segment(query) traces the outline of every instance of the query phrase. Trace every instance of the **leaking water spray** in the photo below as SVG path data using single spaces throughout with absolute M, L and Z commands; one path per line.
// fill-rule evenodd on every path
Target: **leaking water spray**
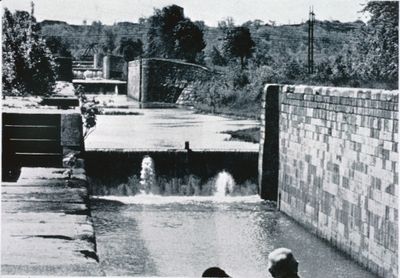
M 219 198 L 224 197 L 231 194 L 233 191 L 235 186 L 235 182 L 234 179 L 231 174 L 223 170 L 222 172 L 218 173 L 215 183 L 215 191 L 214 196 Z
M 149 156 L 146 155 L 143 159 L 141 164 L 140 181 L 141 188 L 140 191 L 143 194 L 148 194 L 152 191 L 151 190 L 155 185 L 156 180 L 155 179 L 155 174 L 154 163 L 153 159 Z

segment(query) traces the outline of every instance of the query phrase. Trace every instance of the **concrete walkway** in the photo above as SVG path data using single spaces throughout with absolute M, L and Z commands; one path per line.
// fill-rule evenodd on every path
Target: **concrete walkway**
M 83 169 L 75 169 L 71 181 L 67 184 L 63 173 L 66 169 L 50 168 L 22 168 L 21 175 L 17 183 L 2 183 L 1 253 L 1 275 L 59 275 L 68 276 L 73 275 L 84 276 L 93 275 L 98 276 L 103 275 L 100 269 L 96 252 L 96 246 L 93 227 L 88 204 L 88 195 L 86 177 Z

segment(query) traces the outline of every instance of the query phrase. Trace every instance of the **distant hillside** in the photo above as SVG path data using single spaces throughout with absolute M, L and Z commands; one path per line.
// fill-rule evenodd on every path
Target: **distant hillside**
M 71 25 L 61 21 L 56 21 L 46 20 L 39 23 L 44 37 L 54 36 L 59 37 L 70 46 L 72 54 L 77 58 L 84 53 L 90 44 L 99 43 L 108 36 L 112 36 L 115 46 L 115 52 L 121 38 L 141 39 L 146 47 L 147 24 L 143 23 L 120 22 L 113 25 L 103 25 L 98 22 L 88 25 Z M 269 24 L 261 25 L 250 21 L 244 24 L 250 29 L 253 38 L 256 43 L 256 48 L 263 54 L 267 53 L 272 56 L 281 56 L 284 60 L 286 56 L 295 57 L 300 60 L 305 60 L 307 56 L 308 23 L 299 24 L 274 26 Z M 315 27 L 315 61 L 337 54 L 353 37 L 354 32 L 356 32 L 365 24 L 361 21 L 343 23 L 338 21 L 317 21 Z M 206 56 L 209 54 L 213 46 L 220 47 L 224 34 L 222 29 L 217 27 L 206 27 L 204 31 L 204 38 L 207 44 L 205 50 Z
M 135 39 L 141 39 L 145 44 L 147 31 L 145 25 L 136 23 L 126 22 L 122 22 L 112 25 L 103 25 L 99 22 L 89 25 L 71 25 L 64 22 L 59 22 L 46 20 L 39 23 L 41 28 L 41 34 L 45 37 L 56 37 L 61 38 L 62 41 L 68 45 L 74 57 L 78 59 L 92 43 L 98 44 L 105 40 L 112 34 L 111 38 L 114 42 L 115 46 L 114 52 L 116 52 L 120 41 L 123 37 Z

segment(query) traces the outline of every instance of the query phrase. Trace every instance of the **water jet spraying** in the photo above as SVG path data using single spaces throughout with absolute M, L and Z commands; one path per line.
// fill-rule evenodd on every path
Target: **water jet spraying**
M 219 173 L 218 174 L 215 183 L 215 191 L 214 196 L 217 197 L 224 197 L 231 194 L 233 191 L 235 186 L 235 182 L 234 179 L 231 174 L 227 172 L 225 170 Z
M 140 192 L 143 194 L 149 194 L 152 190 L 156 184 L 155 176 L 154 163 L 153 159 L 149 156 L 145 155 L 143 159 L 141 164 L 140 181 L 141 189 L 140 187 Z

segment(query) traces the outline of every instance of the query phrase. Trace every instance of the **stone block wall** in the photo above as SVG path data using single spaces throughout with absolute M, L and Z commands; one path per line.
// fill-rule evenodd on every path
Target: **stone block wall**
M 398 199 L 399 195 L 398 178 L 398 122 L 399 118 L 398 105 L 399 96 L 398 91 L 370 90 L 364 89 L 324 87 L 270 85 L 266 87 L 266 95 L 273 93 L 279 94 L 279 147 L 279 171 L 278 184 L 268 184 L 268 180 L 260 180 L 261 189 L 278 186 L 277 202 L 280 210 L 293 218 L 350 256 L 368 269 L 382 277 L 398 277 Z M 270 144 L 267 134 L 271 131 L 265 128 L 261 138 L 263 146 Z M 269 106 L 268 98 L 264 97 L 263 112 L 265 116 Z M 259 162 L 263 163 L 264 153 L 261 149 Z M 268 117 L 263 118 L 268 124 Z
M 142 70 L 141 64 L 141 60 L 135 60 L 130 62 L 129 61 L 128 70 L 128 76 L 127 93 L 129 97 L 139 101 L 141 100 L 141 92 L 142 90 L 141 85 L 142 87 L 141 78 L 141 68 Z
M 103 58 L 103 78 L 108 79 L 120 79 L 122 78 L 125 64 L 125 62 L 122 56 L 112 55 L 108 55 Z
M 210 75 L 210 71 L 205 67 L 199 65 L 187 63 L 180 61 L 157 58 L 148 58 L 129 62 L 128 73 L 128 96 L 142 102 L 160 102 L 175 103 L 178 99 L 184 89 L 190 87 L 194 82 L 208 78 Z

